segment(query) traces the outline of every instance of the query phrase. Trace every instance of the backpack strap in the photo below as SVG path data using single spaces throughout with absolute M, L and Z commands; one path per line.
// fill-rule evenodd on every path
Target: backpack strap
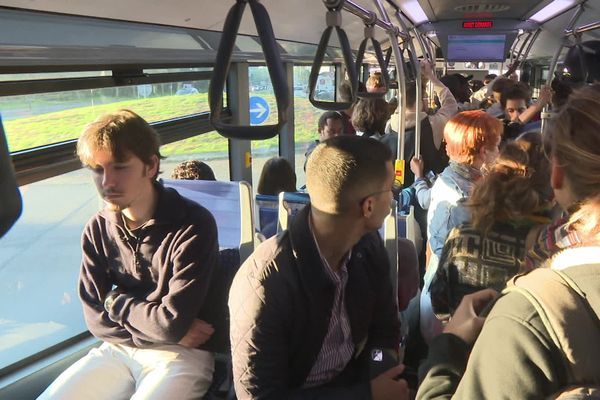
M 561 271 L 543 268 L 535 270 L 525 275 L 518 275 L 508 282 L 506 292 L 516 291 L 524 296 L 535 308 L 556 347 L 561 351 L 568 375 L 569 383 L 600 383 L 600 369 L 597 364 L 600 359 L 600 322 L 586 299 L 586 296 L 573 280 Z

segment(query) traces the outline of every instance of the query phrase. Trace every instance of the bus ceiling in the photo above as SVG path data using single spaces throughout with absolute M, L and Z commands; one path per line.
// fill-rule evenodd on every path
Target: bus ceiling
M 421 0 L 415 1 L 379 0 L 391 16 L 398 10 L 440 47 L 450 33 L 481 34 L 486 32 L 506 35 L 508 49 L 520 30 L 533 31 L 541 24 L 543 29 L 531 53 L 534 58 L 551 58 L 554 50 L 560 42 L 572 9 L 581 4 L 595 12 L 584 13 L 579 22 L 584 25 L 595 21 L 586 19 L 598 14 L 599 2 L 588 0 L 545 0 L 530 2 L 519 0 L 500 0 L 494 3 L 486 1 L 476 2 L 461 0 Z M 222 1 L 204 0 L 174 0 L 170 2 L 154 2 L 150 4 L 141 0 L 122 1 L 116 0 L 106 0 L 101 2 L 58 0 L 50 2 L 34 2 L 23 0 L 0 0 L 0 7 L 6 7 L 92 17 L 119 21 L 140 22 L 159 25 L 165 28 L 172 27 L 197 29 L 211 31 L 220 31 L 230 7 L 234 4 L 233 0 Z M 261 0 L 272 20 L 275 36 L 278 40 L 286 40 L 317 45 L 324 27 L 323 2 L 318 0 Z M 364 37 L 363 32 L 364 22 L 361 18 L 348 15 L 344 18 L 342 27 L 347 34 L 351 48 L 356 51 Z M 375 0 L 351 0 L 345 8 L 345 13 L 358 15 L 362 9 L 378 15 Z M 374 37 L 386 49 L 388 25 L 380 18 L 376 23 Z M 240 24 L 239 35 L 258 35 L 250 15 L 244 15 Z M 469 21 L 492 21 L 491 24 L 469 24 Z M 340 46 L 334 36 L 331 45 Z M 294 16 L 293 24 L 288 21 L 290 15 Z M 593 37 L 594 33 L 587 32 L 583 35 Z M 210 13 L 202 12 L 208 8 L 212 9 Z M 423 55 L 417 45 L 418 56 Z

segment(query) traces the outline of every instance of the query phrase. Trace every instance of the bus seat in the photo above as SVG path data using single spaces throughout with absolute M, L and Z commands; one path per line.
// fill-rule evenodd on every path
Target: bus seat
M 287 229 L 291 221 L 296 214 L 300 210 L 310 203 L 310 198 L 308 193 L 304 192 L 280 192 L 278 200 L 278 221 L 277 232 L 281 232 Z
M 212 323 L 218 335 L 213 335 L 207 343 L 210 347 L 210 351 L 215 351 L 215 368 L 211 385 L 203 398 L 205 400 L 222 399 L 226 398 L 233 390 L 233 383 L 232 366 L 229 333 L 230 319 L 227 304 L 229 291 L 234 277 L 240 266 L 240 254 L 238 249 L 225 249 L 219 251 L 219 270 L 215 281 L 210 290 L 215 292 L 215 296 L 210 296 L 218 300 L 219 307 L 214 307 L 214 305 L 207 305 L 206 309 L 208 322 Z
M 415 213 L 414 206 L 410 206 L 410 209 L 408 213 L 399 213 L 397 220 L 398 220 L 398 237 L 406 238 L 411 241 L 414 245 L 418 253 L 422 246 L 421 234 L 420 229 L 415 219 Z
M 258 231 L 267 239 L 277 233 L 278 209 L 278 196 L 257 194 L 255 198 L 256 215 L 258 222 Z
M 252 198 L 250 184 L 243 182 L 205 181 L 197 180 L 163 180 L 164 186 L 174 188 L 183 196 L 194 201 L 208 209 L 214 217 L 217 224 L 220 249 L 231 248 L 239 250 L 241 264 L 254 251 L 254 228 Z
M 399 310 L 404 311 L 408 306 L 411 299 L 415 297 L 418 291 L 420 282 L 419 275 L 418 257 L 414 243 L 405 238 L 398 238 L 398 300 Z
M 390 269 L 390 280 L 392 284 L 394 293 L 397 293 L 398 287 L 398 243 L 397 202 L 393 199 L 392 202 L 390 212 L 385 218 L 381 228 L 378 231 L 382 238 L 391 268 Z

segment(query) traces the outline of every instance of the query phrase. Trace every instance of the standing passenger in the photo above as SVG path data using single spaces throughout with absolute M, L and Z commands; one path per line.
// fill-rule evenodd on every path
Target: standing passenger
M 215 220 L 206 209 L 182 197 L 175 190 L 165 188 L 156 181 L 160 161 L 159 143 L 155 132 L 146 121 L 131 111 L 122 110 L 102 117 L 86 127 L 78 142 L 77 151 L 82 163 L 90 168 L 99 193 L 105 204 L 105 209 L 93 216 L 86 226 L 82 237 L 83 257 L 79 285 L 79 293 L 87 326 L 92 334 L 103 341 L 101 346 L 92 350 L 68 369 L 41 395 L 40 399 L 163 399 L 167 398 L 194 399 L 201 397 L 210 386 L 215 360 L 210 352 L 200 349 L 212 336 L 214 328 L 201 318 L 215 304 L 206 296 L 216 268 L 218 246 Z
M 310 155 L 318 144 L 324 141 L 328 138 L 344 134 L 344 117 L 342 113 L 334 111 L 326 111 L 319 117 L 318 124 L 318 132 L 319 136 L 318 140 L 311 142 L 306 151 L 304 168 L 306 171 L 306 163 Z
M 450 118 L 458 112 L 458 106 L 456 100 L 448 88 L 438 79 L 429 63 L 423 63 L 421 67 L 423 76 L 433 83 L 434 87 L 438 94 L 441 102 L 441 107 L 434 115 L 427 115 L 424 111 L 418 116 L 421 126 L 421 142 L 420 155 L 424 162 L 425 172 L 433 171 L 439 174 L 447 165 L 448 161 L 443 143 L 444 127 Z M 395 156 L 397 151 L 398 129 L 398 113 L 405 113 L 406 128 L 404 158 L 407 162 L 416 156 L 415 149 L 416 102 L 424 99 L 416 99 L 416 87 L 413 83 L 407 87 L 406 98 L 406 110 L 399 107 L 391 118 L 387 128 L 388 132 L 382 139 L 392 150 Z M 414 175 L 407 167 L 404 184 L 409 187 L 414 181 Z
M 374 139 L 381 139 L 385 133 L 385 129 L 386 123 L 389 117 L 389 107 L 387 102 L 382 98 L 360 98 L 357 102 L 354 108 L 352 119 L 352 123 L 356 130 L 356 135 L 370 137 Z
M 483 307 L 494 296 L 490 290 L 466 296 L 445 329 L 445 333 L 432 342 L 429 356 L 422 369 L 424 376 L 417 399 L 457 398 L 462 399 L 555 399 L 557 393 L 570 386 L 597 385 L 600 380 L 597 358 L 593 355 L 598 335 L 597 326 L 582 335 L 593 335 L 587 342 L 591 354 L 587 357 L 573 357 L 573 349 L 563 345 L 562 349 L 556 345 L 558 332 L 548 332 L 548 317 L 540 311 L 545 309 L 535 305 L 518 291 L 511 291 L 501 297 L 494 305 L 484 323 L 480 313 Z M 562 321 L 574 322 L 568 330 L 575 332 L 583 330 L 579 322 L 587 318 L 575 318 L 581 311 L 597 321 L 600 311 L 600 117 L 600 84 L 574 92 L 565 106 L 548 124 L 547 141 L 551 166 L 551 183 L 556 199 L 563 209 L 571 211 L 569 223 L 581 238 L 581 243 L 563 250 L 547 262 L 546 267 L 560 271 L 580 292 L 585 299 L 584 304 L 574 304 Z M 596 396 L 575 395 L 560 397 L 578 399 L 598 397 L 596 388 Z M 573 364 L 579 364 L 577 377 L 573 377 L 571 372 Z M 528 274 L 532 278 L 543 272 L 535 269 Z
M 399 343 L 399 323 L 390 276 L 390 265 L 381 239 L 376 231 L 390 211 L 394 173 L 389 149 L 378 141 L 361 137 L 338 136 L 325 141 L 316 148 L 307 165 L 307 184 L 311 203 L 298 213 L 287 231 L 262 243 L 242 266 L 234 279 L 229 300 L 234 381 L 238 399 L 407 399 L 407 382 L 394 380 L 402 370 L 394 359 Z M 369 361 L 373 353 L 384 367 L 389 356 L 392 368 L 368 381 Z
M 466 201 L 470 195 L 476 181 L 482 177 L 482 169 L 494 162 L 499 153 L 499 145 L 502 133 L 502 122 L 481 110 L 463 112 L 453 117 L 447 124 L 444 131 L 444 135 L 447 145 L 446 149 L 450 160 L 449 166 L 438 176 L 431 190 L 431 200 L 427 215 L 428 227 L 428 241 L 431 252 L 431 256 L 424 279 L 424 286 L 421 296 L 421 329 L 423 336 L 428 342 L 435 336 L 441 332 L 441 325 L 434 315 L 431 306 L 429 286 L 436 273 L 439 259 L 446 239 L 451 229 L 463 223 L 470 221 L 470 215 L 466 206 Z
M 355 135 L 356 131 L 351 121 L 352 116 L 354 107 L 354 103 L 350 108 L 340 112 L 343 118 L 343 133 L 350 135 Z M 338 90 L 338 101 L 348 103 L 352 102 L 352 87 L 349 81 L 345 80 L 340 83 Z M 359 92 L 361 88 L 359 88 Z M 361 85 L 359 82 L 360 87 Z

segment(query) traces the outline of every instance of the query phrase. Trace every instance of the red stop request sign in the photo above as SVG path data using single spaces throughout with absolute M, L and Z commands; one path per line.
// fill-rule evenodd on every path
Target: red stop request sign
M 462 26 L 466 29 L 486 29 L 493 28 L 493 21 L 463 21 Z

